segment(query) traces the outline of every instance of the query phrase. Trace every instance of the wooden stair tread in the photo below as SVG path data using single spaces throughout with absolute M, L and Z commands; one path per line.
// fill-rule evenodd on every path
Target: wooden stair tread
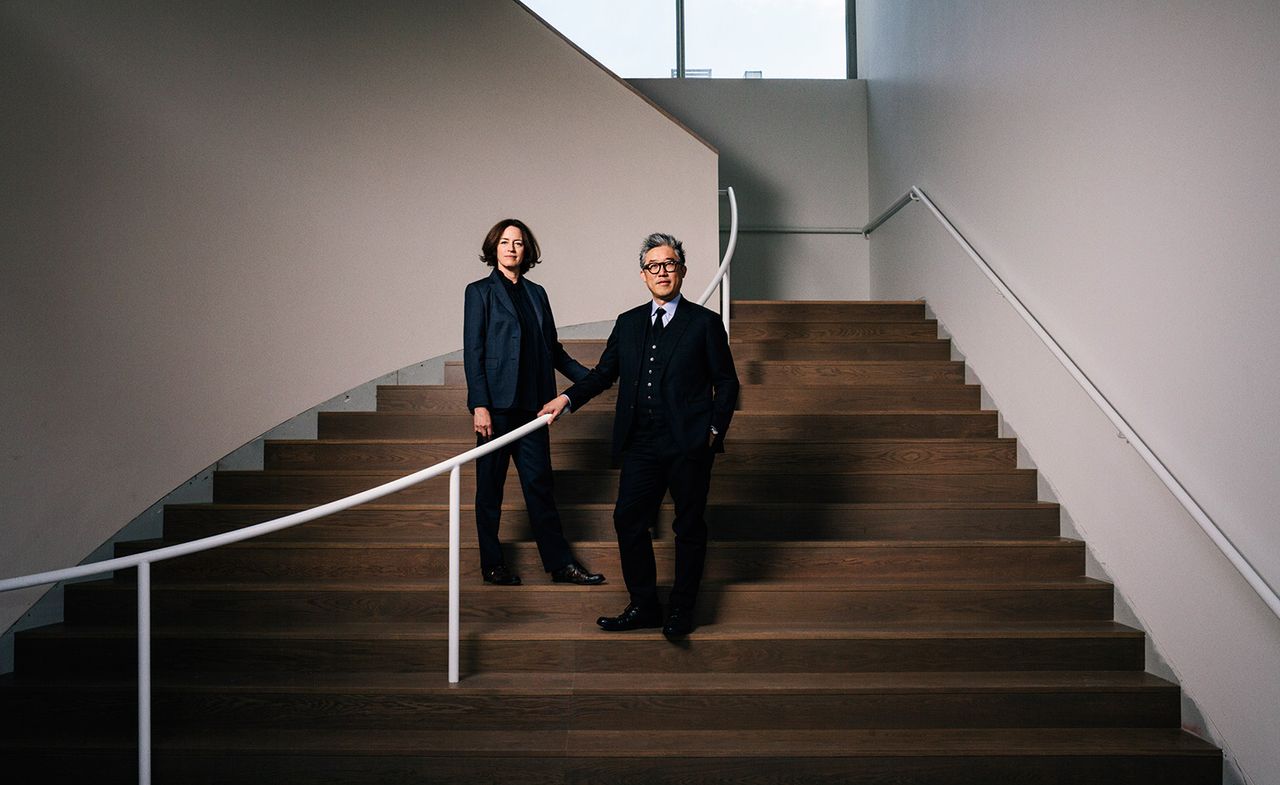
M 370 469 L 292 469 L 272 469 L 216 470 L 217 475 L 228 477 L 355 477 L 398 478 L 413 473 L 400 470 Z M 932 469 L 928 471 L 908 472 L 881 470 L 854 470 L 814 472 L 810 471 L 772 472 L 767 474 L 774 476 L 836 477 L 866 475 L 943 475 L 947 476 L 1020 475 L 1036 474 L 1036 470 L 1027 468 L 1010 468 L 963 471 L 944 469 Z M 596 469 L 555 469 L 554 471 L 565 476 L 599 474 L 617 475 L 621 471 L 617 468 L 604 467 Z M 726 468 L 715 472 L 717 476 L 758 476 L 767 473 L 747 468 Z
M 821 425 L 832 418 L 851 419 L 870 417 L 899 416 L 923 417 L 944 415 L 960 417 L 991 416 L 997 414 L 996 410 L 984 409 L 878 409 L 867 412 L 844 412 L 822 413 L 798 412 L 793 410 L 773 412 L 762 410 L 738 411 L 734 413 L 734 422 L 743 421 L 749 423 L 754 420 L 776 419 L 779 415 L 785 415 L 801 423 L 812 423 L 820 439 L 824 432 Z M 358 418 L 421 418 L 444 419 L 465 417 L 470 418 L 470 414 L 464 410 L 455 413 L 437 413 L 426 411 L 364 411 L 320 412 L 327 417 Z M 581 419 L 607 419 L 611 423 L 614 417 L 613 407 L 593 407 L 570 413 L 566 416 Z M 320 441 L 326 441 L 331 437 L 324 437 Z M 550 429 L 555 433 L 555 425 Z
M 976 500 L 971 502 L 905 501 L 881 502 L 833 502 L 761 503 L 709 502 L 708 508 L 722 508 L 748 507 L 755 509 L 786 511 L 809 508 L 863 510 L 1041 510 L 1058 509 L 1057 502 Z M 317 505 L 282 503 L 193 502 L 165 506 L 172 509 L 225 510 L 267 510 L 292 511 L 309 509 Z M 362 505 L 355 509 L 370 510 L 421 511 L 449 510 L 449 504 L 424 502 L 396 503 L 379 501 Z M 613 510 L 613 502 L 557 502 L 559 509 L 590 509 Z M 504 501 L 503 509 L 523 509 L 525 504 L 521 501 Z M 463 510 L 474 510 L 474 504 L 465 502 L 460 505 Z M 673 506 L 668 502 L 665 507 Z
M 914 446 L 926 446 L 931 444 L 954 445 L 971 445 L 1014 444 L 1016 439 L 1005 437 L 975 436 L 969 437 L 906 437 L 859 437 L 836 441 L 813 440 L 805 443 L 814 447 L 826 445 L 836 449 L 843 449 L 852 444 L 879 445 L 907 444 Z M 468 449 L 475 446 L 473 438 L 436 436 L 432 437 L 402 438 L 336 438 L 314 439 L 276 439 L 266 440 L 266 444 L 284 446 L 310 446 L 318 444 L 335 445 L 465 445 Z M 572 435 L 555 439 L 560 444 L 595 444 L 609 441 L 602 437 L 592 438 Z M 741 439 L 733 439 L 734 448 L 754 445 L 773 445 L 772 441 L 751 439 L 749 435 Z
M 1079 547 L 1083 541 L 1060 537 L 1049 537 L 1038 539 L 990 539 L 958 540 L 952 539 L 868 540 L 718 540 L 711 538 L 717 550 L 756 549 L 764 548 L 776 550 L 821 548 L 825 550 L 890 548 L 899 549 L 928 548 L 1052 548 Z M 296 539 L 287 541 L 255 539 L 221 546 L 230 549 L 264 548 L 285 550 L 306 549 L 412 549 L 433 550 L 448 549 L 448 542 L 420 540 L 384 540 L 365 542 Z M 185 542 L 180 540 L 136 540 L 128 543 L 139 547 L 139 551 L 155 549 Z M 575 540 L 574 545 L 580 547 L 616 547 L 615 541 Z M 655 539 L 654 549 L 670 549 L 674 544 L 668 539 Z M 477 550 L 478 544 L 473 540 L 461 542 L 460 547 L 465 550 Z M 508 543 L 531 543 L 531 540 L 515 540 Z
M 924 300 L 840 300 L 836 299 L 830 300 L 819 299 L 793 300 L 755 298 L 742 299 L 731 299 L 731 308 L 736 305 L 774 305 L 801 308 L 812 305 L 842 305 L 873 306 L 924 306 Z
M 1110 590 L 1111 583 L 1085 576 L 1075 578 L 1029 579 L 994 581 L 956 579 L 910 579 L 892 578 L 874 581 L 787 580 L 774 578 L 725 581 L 703 580 L 703 592 L 786 592 L 817 593 L 827 591 L 849 592 L 922 591 L 1006 591 L 1087 589 Z M 414 581 L 371 582 L 344 580 L 298 580 L 211 582 L 184 581 L 180 583 L 153 582 L 153 590 L 244 592 L 262 593 L 308 591 L 366 591 L 370 593 L 387 593 L 422 591 L 433 592 L 447 589 L 449 577 L 445 576 Z M 477 570 L 467 570 L 463 576 L 463 592 L 480 591 L 493 593 L 518 592 L 525 594 L 537 592 L 613 594 L 626 591 L 620 582 L 591 587 L 549 582 L 529 582 L 517 587 L 497 586 L 481 583 Z M 104 590 L 134 590 L 129 583 L 107 579 L 78 585 Z
M 440 672 L 388 673 L 229 673 L 161 675 L 152 680 L 156 690 L 231 694 L 261 692 L 449 695 L 453 694 L 514 696 L 647 694 L 652 695 L 772 694 L 956 694 L 1026 692 L 1176 692 L 1179 686 L 1142 671 L 930 671 L 926 672 L 777 673 L 735 672 L 720 673 L 616 672 L 488 672 L 468 675 L 456 685 L 449 685 Z M 73 679 L 13 681 L 4 686 L 24 690 L 50 689 L 67 693 L 94 692 L 135 694 L 137 688 L 134 680 L 81 680 Z
M 934 335 L 917 337 L 901 336 L 869 341 L 856 335 L 838 339 L 825 338 L 790 338 L 784 339 L 751 337 L 747 338 L 735 337 L 731 334 L 730 339 L 731 348 L 747 344 L 775 343 L 784 342 L 788 344 L 817 344 L 875 342 L 900 343 L 918 343 L 923 342 L 932 343 L 949 341 L 949 338 Z M 573 338 L 560 340 L 571 356 L 576 353 L 572 350 L 588 347 L 604 346 L 608 338 Z M 862 322 L 862 324 L 882 324 L 885 322 Z M 787 323 L 805 323 L 799 320 L 793 320 Z M 916 320 L 907 320 L 907 323 L 917 324 Z M 771 320 L 772 325 L 780 322 Z
M 205 731 L 160 735 L 154 742 L 158 752 L 225 752 L 275 754 L 286 749 L 293 755 L 318 755 L 446 757 L 597 758 L 848 758 L 890 756 L 921 758 L 982 756 L 1081 757 L 1114 756 L 1176 756 L 1188 758 L 1221 756 L 1218 748 L 1178 728 L 978 728 L 974 729 L 704 730 L 477 730 L 467 731 L 395 729 L 357 730 L 275 730 L 265 734 L 257 729 Z M 126 731 L 86 737 L 82 749 L 127 749 L 132 742 Z M 0 742 L 0 749 L 15 743 Z M 33 746 L 19 741 L 21 748 Z
M 725 622 L 700 626 L 691 641 L 805 639 L 846 640 L 918 639 L 1016 639 L 1039 638 L 1064 639 L 1095 638 L 1142 639 L 1143 631 L 1112 621 L 1075 620 L 1049 623 L 1035 622 L 973 623 L 916 622 L 907 624 L 860 624 L 835 621 L 822 624 L 803 623 L 786 625 Z M 199 626 L 157 625 L 152 635 L 157 638 L 262 639 L 442 640 L 448 637 L 444 623 L 415 624 L 371 622 L 345 622 L 341 624 L 250 624 L 233 627 L 212 624 Z M 526 640 L 600 640 L 633 641 L 642 636 L 661 637 L 656 629 L 610 635 L 598 629 L 592 619 L 500 622 L 468 622 L 465 626 L 468 638 Z M 54 624 L 18 633 L 29 638 L 131 639 L 137 636 L 133 625 L 101 626 Z

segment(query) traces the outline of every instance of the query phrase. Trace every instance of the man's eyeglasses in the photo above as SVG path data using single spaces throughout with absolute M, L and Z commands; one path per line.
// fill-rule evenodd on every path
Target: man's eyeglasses
M 642 265 L 642 269 L 652 275 L 656 275 L 660 271 L 671 273 L 675 272 L 681 266 L 679 262 L 669 260 L 662 262 L 652 262 Z

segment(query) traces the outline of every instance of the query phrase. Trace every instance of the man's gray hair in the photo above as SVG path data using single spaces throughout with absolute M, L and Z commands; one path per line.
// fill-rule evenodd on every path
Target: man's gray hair
M 654 248 L 665 246 L 672 248 L 680 265 L 685 266 L 685 254 L 682 242 L 670 234 L 662 233 L 652 233 L 645 238 L 639 255 L 640 265 L 644 265 L 645 255 Z

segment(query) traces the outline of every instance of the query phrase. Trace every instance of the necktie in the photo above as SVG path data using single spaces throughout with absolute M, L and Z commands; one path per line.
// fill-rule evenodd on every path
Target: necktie
M 661 335 L 664 328 L 664 322 L 665 310 L 662 308 L 658 308 L 655 313 L 655 318 L 653 322 L 653 329 L 655 338 Z

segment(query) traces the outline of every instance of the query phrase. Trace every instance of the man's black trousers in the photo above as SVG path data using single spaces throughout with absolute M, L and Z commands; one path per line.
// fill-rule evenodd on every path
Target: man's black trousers
M 657 602 L 655 560 L 650 529 L 654 524 L 665 494 L 669 490 L 676 509 L 672 527 L 675 547 L 675 575 L 669 603 L 672 607 L 693 608 L 704 569 L 708 536 L 705 513 L 714 453 L 709 446 L 702 445 L 690 451 L 673 448 L 670 432 L 662 421 L 645 420 L 642 416 L 623 455 L 619 491 L 614 517 L 623 574 L 632 602 L 646 606 Z

